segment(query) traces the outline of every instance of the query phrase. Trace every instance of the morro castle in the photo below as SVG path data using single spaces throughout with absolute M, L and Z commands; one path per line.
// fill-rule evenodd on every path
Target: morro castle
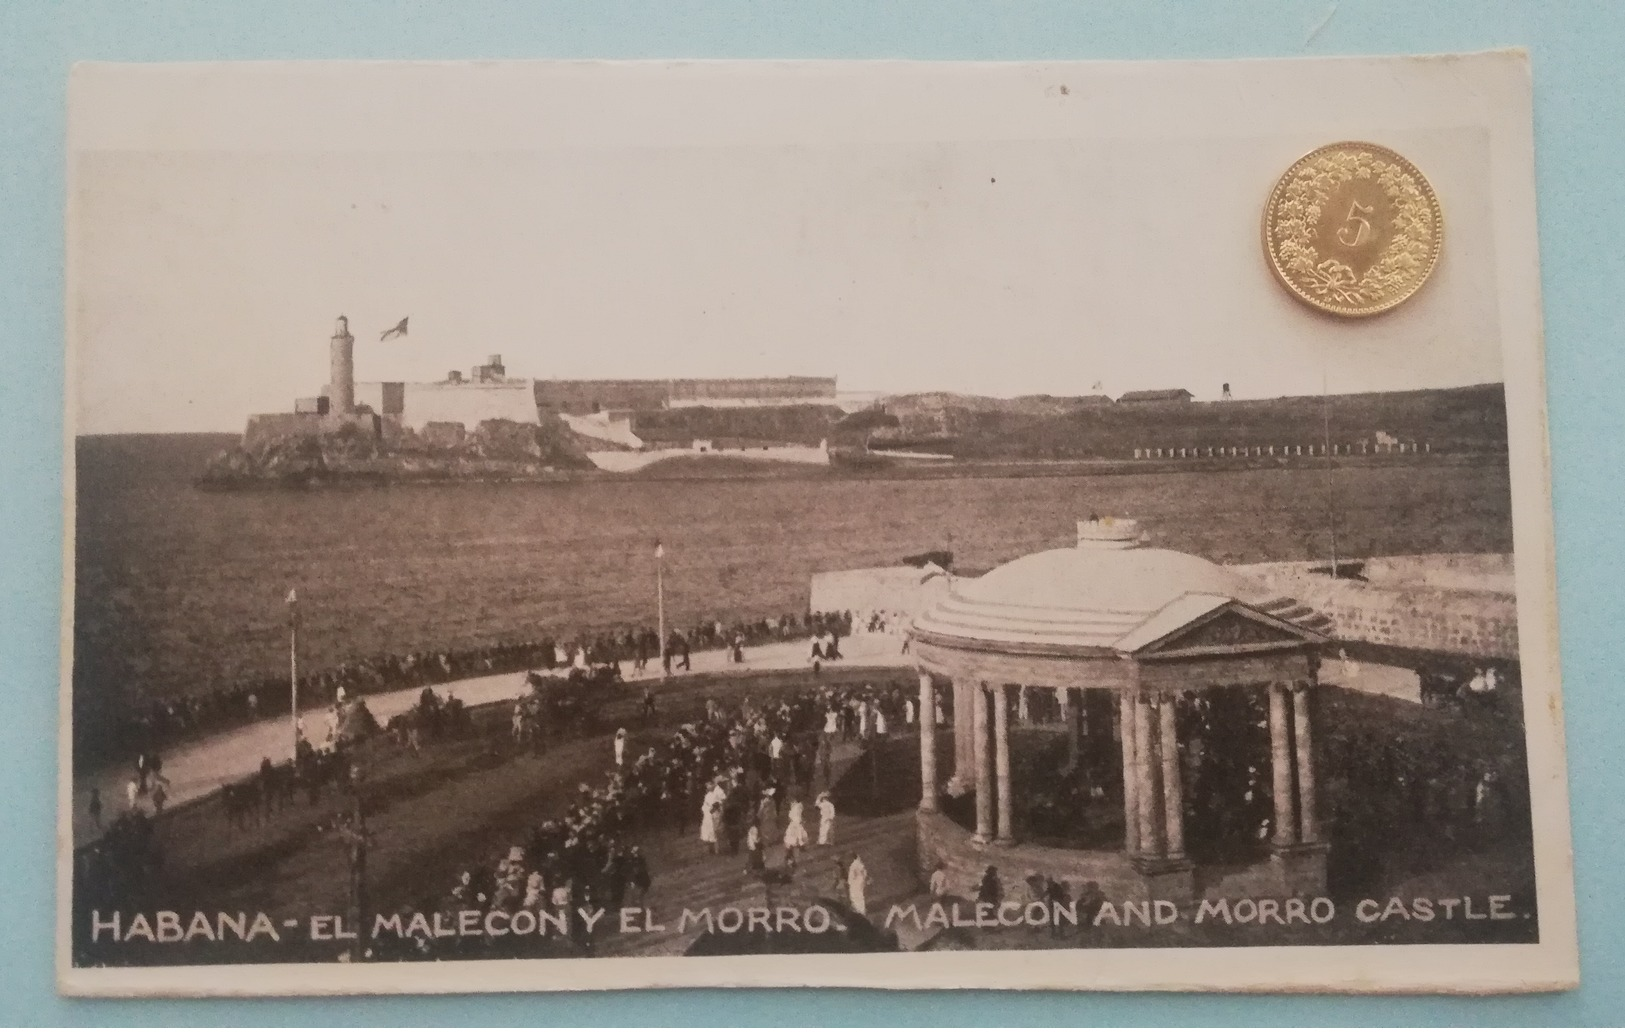
M 471 432 L 488 419 L 539 425 L 547 415 L 610 417 L 641 410 L 693 407 L 748 408 L 805 405 L 838 406 L 835 377 L 792 377 L 729 379 L 658 379 L 544 380 L 508 376 L 500 354 L 493 354 L 466 374 L 454 369 L 438 382 L 355 381 L 354 339 L 345 316 L 340 315 L 329 343 L 329 377 L 320 394 L 295 400 L 293 411 L 250 416 L 244 441 L 290 436 L 315 436 L 351 427 L 384 436 L 403 428 L 422 433 L 435 424 L 456 424 Z
M 835 378 L 543 380 L 509 376 L 499 353 L 482 363 L 432 382 L 356 381 L 355 340 L 346 317 L 340 315 L 330 339 L 327 381 L 318 394 L 295 399 L 291 411 L 251 415 L 239 444 L 215 457 L 198 481 L 205 486 L 225 488 L 267 483 L 304 485 L 344 481 L 546 478 L 578 471 L 631 472 L 670 458 L 697 455 L 828 465 L 825 436 L 854 399 L 837 399 Z M 649 421 L 643 437 L 633 425 L 636 419 Z

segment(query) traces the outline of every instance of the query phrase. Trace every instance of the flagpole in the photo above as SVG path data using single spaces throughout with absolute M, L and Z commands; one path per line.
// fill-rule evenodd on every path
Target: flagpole
M 298 634 L 299 624 L 296 588 L 288 593 L 287 602 L 289 615 L 290 647 L 289 658 L 290 672 L 291 726 L 292 735 L 293 757 L 297 762 L 300 736 L 299 725 L 298 676 Z
M 662 678 L 668 677 L 669 672 L 669 658 L 667 654 L 667 645 L 663 590 L 663 546 L 657 541 L 655 551 L 657 570 L 657 615 Z

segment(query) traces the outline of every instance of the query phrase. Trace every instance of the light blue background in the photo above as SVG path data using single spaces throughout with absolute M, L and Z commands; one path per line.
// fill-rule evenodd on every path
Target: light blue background
M 68 2 L 0 0 L 0 442 L 0 688 L 0 829 L 0 1021 L 73 1024 L 556 1023 L 1034 1024 L 1613 1023 L 1625 1019 L 1620 862 L 1625 791 L 1625 693 L 1609 628 L 1623 627 L 1616 511 L 1625 501 L 1620 482 L 1625 280 L 1625 85 L 1621 71 L 1625 2 L 1454 0 L 1249 0 L 1245 2 L 909 3 L 809 0 L 788 3 L 476 2 L 267 2 Z M 326 1001 L 63 1001 L 53 993 L 53 838 L 61 524 L 63 153 L 66 76 L 74 60 L 609 57 L 1023 59 L 1237 57 L 1453 51 L 1512 46 L 1532 51 L 1563 651 L 1584 986 L 1571 994 L 1484 1000 L 940 993 L 702 991 Z

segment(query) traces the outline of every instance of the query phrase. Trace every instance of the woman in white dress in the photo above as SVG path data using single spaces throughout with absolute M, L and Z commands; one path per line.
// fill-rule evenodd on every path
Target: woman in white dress
M 866 895 L 868 872 L 860 856 L 855 856 L 847 872 L 849 902 L 852 910 L 859 915 L 865 915 L 867 910 Z
M 712 854 L 718 853 L 718 823 L 721 807 L 721 799 L 720 786 L 714 784 L 704 797 L 699 834 L 700 841 L 709 845 Z
M 789 805 L 787 823 L 783 839 L 785 850 L 785 863 L 788 868 L 794 869 L 797 853 L 807 846 L 809 839 L 804 823 L 804 804 L 799 800 L 795 800 Z

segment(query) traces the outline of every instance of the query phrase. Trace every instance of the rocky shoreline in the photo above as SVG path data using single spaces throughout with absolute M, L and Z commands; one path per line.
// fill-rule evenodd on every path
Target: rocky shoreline
M 505 420 L 487 420 L 470 433 L 459 424 L 430 424 L 421 431 L 386 424 L 372 431 L 353 423 L 310 432 L 250 428 L 239 443 L 213 456 L 193 482 L 200 489 L 226 491 L 265 488 L 311 488 L 352 485 L 367 486 L 415 483 L 502 481 L 564 481 L 597 471 L 574 434 L 561 423 L 523 424 Z

